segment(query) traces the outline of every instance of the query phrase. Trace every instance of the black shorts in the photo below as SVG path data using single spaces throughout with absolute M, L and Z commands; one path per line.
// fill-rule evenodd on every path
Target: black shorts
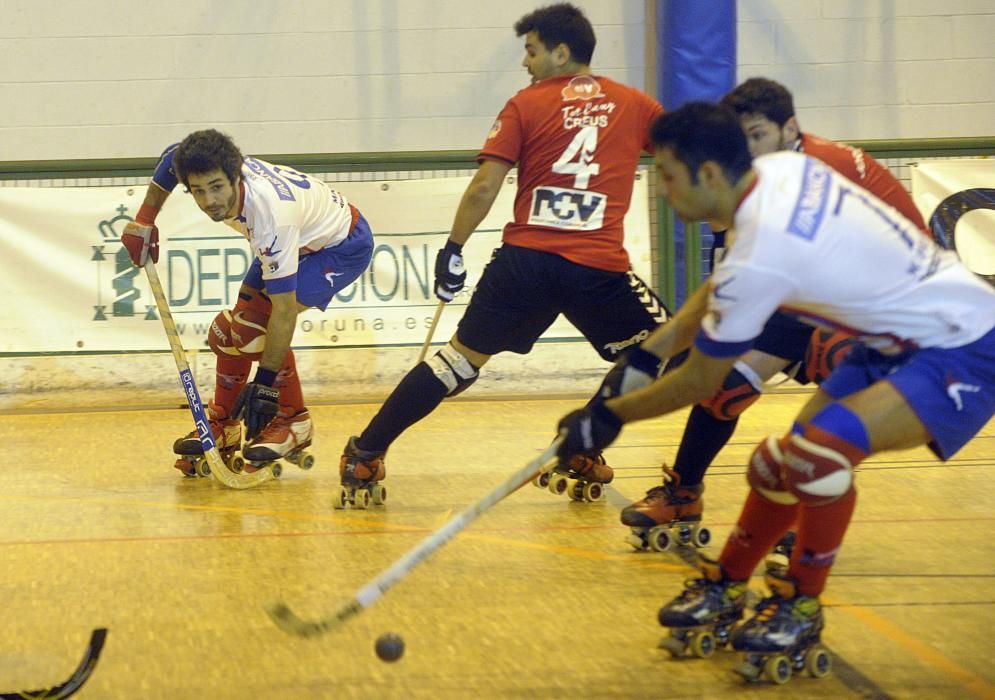
M 578 329 L 604 359 L 614 361 L 624 351 L 638 344 L 669 317 L 669 312 L 653 291 L 632 272 L 608 272 L 577 264 L 554 254 L 506 244 L 499 248 L 485 269 L 457 329 L 457 339 L 470 350 L 489 355 L 507 351 L 524 354 L 529 352 L 538 338 L 561 313 Z

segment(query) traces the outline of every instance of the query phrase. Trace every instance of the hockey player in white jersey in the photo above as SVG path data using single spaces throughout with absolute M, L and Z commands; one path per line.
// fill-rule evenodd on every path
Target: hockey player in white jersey
M 664 359 L 690 347 L 689 359 L 650 385 L 568 414 L 559 424 L 567 433 L 561 451 L 566 454 L 607 447 L 626 423 L 667 413 L 710 397 L 774 312 L 780 309 L 822 327 L 851 330 L 863 340 L 817 390 L 783 436 L 771 436 L 758 445 L 748 465 L 749 496 L 718 561 L 700 560 L 703 577 L 660 609 L 659 622 L 672 630 L 667 644 L 673 653 L 709 654 L 715 643 L 727 641 L 748 655 L 738 671 L 751 680 L 763 674 L 780 683 L 802 667 L 819 676 L 829 672 L 830 657 L 818 643 L 824 620 L 819 599 L 855 508 L 854 467 L 871 454 L 925 444 L 945 460 L 970 440 L 995 414 L 995 290 L 969 271 L 952 251 L 941 250 L 898 211 L 812 157 L 790 151 L 763 156 L 752 162 L 738 118 L 729 109 L 708 103 L 691 103 L 656 120 L 652 130 L 659 192 L 685 221 L 703 220 L 730 231 L 726 253 L 709 280 L 674 317 L 645 340 L 640 348 Z M 732 627 L 743 614 L 747 581 L 765 554 L 794 523 L 798 538 L 786 572 L 767 572 L 772 596 L 759 603 L 755 616 L 733 632 Z
M 291 343 L 299 311 L 312 307 L 325 310 L 334 295 L 358 277 L 368 266 L 373 252 L 373 235 L 364 217 L 344 196 L 321 181 L 285 167 L 242 155 L 232 139 L 214 130 L 196 131 L 163 153 L 135 221 L 128 224 L 121 238 L 136 265 L 144 265 L 146 258 L 158 259 L 158 233 L 154 218 L 177 184 L 181 181 L 204 213 L 245 236 L 255 256 L 242 283 L 235 306 L 218 314 L 208 331 L 208 344 L 217 356 L 216 387 L 209 409 L 211 428 L 221 453 L 230 460 L 241 445 L 240 418 L 246 425 L 245 459 L 249 461 L 248 470 L 285 456 L 305 468 L 311 464 L 303 450 L 312 443 L 313 425 L 304 403 Z M 194 466 L 203 451 L 196 430 L 175 442 L 176 467 L 189 476 L 197 475 Z M 252 382 L 247 382 L 252 361 L 260 362 Z

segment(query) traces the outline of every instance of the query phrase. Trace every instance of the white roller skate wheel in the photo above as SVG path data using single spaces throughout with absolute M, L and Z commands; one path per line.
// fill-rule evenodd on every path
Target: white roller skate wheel
M 235 453 L 232 457 L 229 465 L 231 470 L 236 473 L 243 473 L 245 461 L 243 457 L 240 453 Z
M 565 476 L 561 474 L 552 474 L 549 479 L 547 489 L 555 495 L 562 495 L 567 489 L 569 479 Z
M 777 654 L 768 658 L 764 664 L 764 672 L 767 678 L 776 684 L 781 685 L 786 683 L 790 680 L 792 673 L 792 668 L 790 660 L 785 656 L 781 654 Z
M 372 503 L 375 505 L 383 505 L 387 498 L 387 491 L 385 487 L 379 483 L 375 483 L 371 488 L 371 493 Z
M 202 456 L 197 458 L 194 463 L 194 470 L 197 475 L 201 477 L 208 477 L 211 473 L 210 467 L 205 457 Z
M 297 464 L 301 470 L 309 470 L 315 465 L 315 458 L 310 452 L 302 452 L 298 458 Z
M 693 655 L 699 658 L 708 658 L 714 653 L 717 646 L 715 636 L 709 630 L 703 630 L 693 635 L 689 642 L 689 647 Z
M 711 539 L 711 534 L 709 529 L 705 528 L 699 528 L 692 532 L 692 544 L 696 547 L 701 548 L 707 546 Z
M 645 534 L 645 531 L 641 531 L 634 529 L 625 538 L 626 543 L 628 544 L 638 551 L 644 551 L 648 549 L 648 545 Z
M 263 466 L 267 466 L 271 469 L 272 473 L 275 478 L 279 478 L 282 474 L 282 465 L 277 462 L 270 462 Z
M 547 488 L 549 484 L 550 476 L 550 472 L 542 472 L 536 476 L 532 483 L 535 486 L 539 488 Z
M 371 499 L 371 494 L 366 488 L 361 488 L 356 491 L 353 504 L 356 509 L 365 509 L 370 505 Z
M 667 552 L 673 545 L 673 539 L 667 526 L 657 526 L 650 529 L 647 535 L 647 541 L 650 549 L 659 552 Z
M 669 636 L 661 639 L 657 647 L 668 651 L 672 657 L 677 658 L 681 657 L 687 648 L 685 642 L 673 636 Z
M 583 492 L 584 486 L 583 482 L 573 479 L 567 479 L 567 485 L 566 492 L 571 500 L 576 501 L 584 501 L 584 494 Z
M 582 493 L 584 501 L 595 502 L 602 500 L 605 495 L 605 489 L 603 484 L 596 482 L 588 482 L 583 487 Z
M 350 500 L 349 495 L 349 490 L 344 486 L 339 486 L 338 492 L 333 500 L 333 508 L 337 510 L 345 509 Z
M 832 666 L 832 662 L 831 657 L 826 649 L 820 646 L 814 646 L 807 651 L 804 658 L 805 668 L 812 677 L 817 678 L 822 678 L 829 674 Z

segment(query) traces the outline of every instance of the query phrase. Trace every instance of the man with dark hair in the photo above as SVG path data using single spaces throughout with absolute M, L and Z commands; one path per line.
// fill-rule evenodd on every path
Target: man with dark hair
M 741 414 L 758 400 L 765 382 L 782 370 L 801 383 L 821 383 L 853 348 L 857 341 L 845 330 L 816 329 L 784 313 L 774 313 L 762 332 L 746 355 L 738 359 L 717 393 L 692 408 L 672 470 L 664 465 L 664 483 L 649 490 L 646 497 L 622 510 L 621 521 L 633 529 L 628 541 L 638 549 L 675 541 L 673 536 L 660 538 L 660 531 L 678 534 L 682 528 L 692 533 L 696 542 L 708 540 L 697 536 L 703 511 L 703 478 L 712 461 L 732 437 Z M 803 152 L 817 158 L 895 208 L 928 235 L 928 229 L 907 191 L 888 169 L 860 149 L 801 133 L 790 92 L 777 82 L 763 78 L 750 78 L 726 95 L 721 103 L 734 111 L 746 136 L 750 152 L 753 157 L 784 150 Z M 784 554 L 790 554 L 791 534 L 770 559 L 772 565 L 786 564 Z M 716 232 L 712 253 L 712 267 L 724 251 L 725 231 Z
M 245 456 L 252 471 L 260 464 L 284 457 L 300 461 L 313 436 L 312 420 L 304 404 L 291 343 L 299 311 L 313 307 L 324 310 L 335 294 L 363 273 L 372 258 L 373 238 L 367 221 L 343 195 L 307 175 L 242 154 L 229 137 L 214 130 L 192 132 L 179 144 L 168 147 L 159 161 L 135 221 L 128 223 L 121 238 L 136 266 L 158 260 L 158 234 L 155 218 L 179 180 L 209 218 L 237 230 L 248 240 L 256 255 L 240 287 L 235 308 L 218 313 L 210 328 L 207 342 L 217 356 L 215 397 L 209 404 L 209 422 L 220 451 L 229 463 L 241 444 L 241 417 L 247 426 Z M 196 467 L 204 452 L 196 430 L 175 442 L 176 467 L 189 477 L 201 474 Z M 260 361 L 253 382 L 246 383 L 253 360 Z
M 734 112 L 724 106 L 692 102 L 654 123 L 652 133 L 660 194 L 684 220 L 701 220 L 730 233 L 727 250 L 708 282 L 696 291 L 680 311 L 642 343 L 641 350 L 663 359 L 690 347 L 686 361 L 650 385 L 570 413 L 559 424 L 566 433 L 562 453 L 604 448 L 616 438 L 624 423 L 665 414 L 715 395 L 736 361 L 763 334 L 766 320 L 780 308 L 818 326 L 850 329 L 861 341 L 810 398 L 785 435 L 761 441 L 748 463 L 750 494 L 718 561 L 699 560 L 702 577 L 659 611 L 659 622 L 673 631 L 667 647 L 679 655 L 705 633 L 722 642 L 743 612 L 748 579 L 766 551 L 795 523 L 798 537 L 787 568 L 766 572 L 773 595 L 758 605 L 758 614 L 730 635 L 733 647 L 751 654 L 739 672 L 755 679 L 768 656 L 786 653 L 797 659 L 809 654 L 817 673 L 828 671 L 828 654 L 817 645 L 824 622 L 819 599 L 855 508 L 854 468 L 871 454 L 927 444 L 942 459 L 949 459 L 995 415 L 995 291 L 891 206 L 815 158 L 789 151 L 759 157 L 744 171 L 741 164 L 749 161 L 747 142 Z M 779 661 L 764 670 L 782 681 L 791 673 L 790 662 Z
M 448 302 L 465 286 L 462 247 L 489 211 L 511 167 L 519 167 L 513 219 L 504 229 L 503 243 L 483 273 L 456 332 L 446 347 L 409 371 L 362 433 L 348 441 L 341 463 L 342 487 L 336 506 L 363 505 L 362 491 L 383 474 L 383 457 L 392 443 L 411 425 L 428 415 L 445 399 L 466 390 L 492 355 L 508 351 L 525 354 L 560 313 L 573 323 L 605 360 L 614 361 L 666 318 L 667 310 L 631 269 L 623 241 L 623 218 L 628 209 L 640 152 L 648 148 L 648 126 L 663 110 L 650 96 L 592 72 L 589 63 L 596 41 L 590 24 L 578 8 L 564 3 L 535 10 L 514 24 L 517 35 L 526 37 L 523 63 L 533 83 L 512 97 L 498 116 L 478 157 L 480 167 L 463 195 L 447 241 L 435 260 L 435 294 Z M 568 456 L 560 467 L 581 480 L 600 484 L 610 482 L 614 474 L 598 453 Z

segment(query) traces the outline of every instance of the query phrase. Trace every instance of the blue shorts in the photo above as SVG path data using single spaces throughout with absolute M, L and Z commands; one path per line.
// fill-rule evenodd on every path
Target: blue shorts
M 859 344 L 822 385 L 822 389 L 835 399 L 841 399 L 882 380 L 888 381 L 899 391 L 922 422 L 933 439 L 929 446 L 942 459 L 947 460 L 976 435 L 995 414 L 995 327 L 978 340 L 957 348 L 929 348 L 912 351 L 895 356 L 886 356 Z
M 296 297 L 300 304 L 325 310 L 334 295 L 343 291 L 365 271 L 371 261 L 374 247 L 372 232 L 366 219 L 360 214 L 353 229 L 340 244 L 302 256 L 298 262 Z M 265 283 L 262 277 L 261 260 L 257 257 L 252 262 L 243 281 L 247 285 L 255 289 L 264 289 Z

